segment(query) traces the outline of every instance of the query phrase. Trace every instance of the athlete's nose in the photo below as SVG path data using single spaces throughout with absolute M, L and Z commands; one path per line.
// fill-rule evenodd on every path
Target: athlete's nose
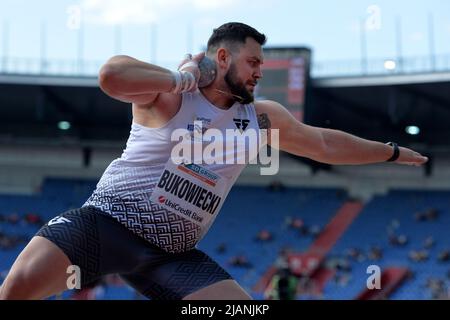
M 263 77 L 263 74 L 261 68 L 258 68 L 256 73 L 254 75 L 255 79 L 259 79 Z

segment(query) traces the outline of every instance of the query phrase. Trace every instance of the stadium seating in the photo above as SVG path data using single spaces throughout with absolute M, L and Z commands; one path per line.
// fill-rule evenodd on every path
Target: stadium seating
M 434 297 L 425 286 L 430 277 L 442 279 L 448 287 L 447 274 L 450 268 L 450 262 L 439 262 L 436 257 L 442 250 L 450 249 L 448 230 L 450 223 L 450 192 L 438 191 L 414 191 L 394 190 L 385 195 L 376 197 L 366 204 L 363 210 L 336 244 L 327 257 L 327 261 L 337 258 L 350 260 L 351 271 L 345 284 L 331 279 L 326 284 L 322 295 L 313 297 L 302 296 L 298 298 L 353 299 L 365 288 L 368 265 L 375 264 L 381 267 L 407 267 L 413 275 L 408 279 L 391 295 L 391 299 L 429 299 Z M 199 244 L 199 248 L 209 254 L 233 276 L 247 290 L 252 293 L 254 298 L 262 299 L 264 295 L 252 291 L 253 287 L 277 258 L 281 249 L 287 247 L 296 252 L 305 251 L 315 239 L 311 234 L 302 234 L 288 225 L 289 219 L 301 218 L 306 226 L 320 230 L 327 224 L 347 199 L 346 192 L 340 189 L 287 188 L 276 191 L 264 187 L 235 186 L 210 230 Z M 3 217 L 16 213 L 22 221 L 15 223 L 4 221 L 0 222 L 0 232 L 23 239 L 15 247 L 0 250 L 0 272 L 8 269 L 24 246 L 41 225 L 25 224 L 22 219 L 28 213 L 38 213 L 45 222 L 65 210 L 81 206 L 95 187 L 95 181 L 52 179 L 47 179 L 40 192 L 34 195 L 0 195 L 1 213 Z M 133 299 L 138 297 L 128 286 L 106 286 L 99 299 Z M 424 242 L 431 235 L 436 243 L 428 249 L 428 259 L 420 262 L 412 261 L 409 256 L 411 250 L 423 250 Z M 435 207 L 438 214 L 434 221 L 416 221 L 415 214 Z M 389 234 L 407 236 L 408 242 L 402 246 L 389 244 Z M 371 246 L 378 246 L 384 255 L 378 260 L 368 260 L 367 253 Z M 363 254 L 359 261 L 346 257 L 350 248 L 358 248 Z M 248 260 L 249 266 L 238 266 L 231 264 L 232 257 L 243 256 Z M 265 241 L 255 239 L 261 230 L 267 230 L 273 239 Z M 346 272 L 338 270 L 336 279 Z M 66 292 L 62 298 L 69 299 L 71 294 Z

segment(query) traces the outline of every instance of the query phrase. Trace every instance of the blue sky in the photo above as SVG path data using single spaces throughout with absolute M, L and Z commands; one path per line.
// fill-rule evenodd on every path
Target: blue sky
M 377 1 L 355 0 L 308 0 L 146 0 L 0 0 L 0 57 L 4 56 L 7 41 L 7 53 L 9 57 L 39 58 L 41 54 L 40 26 L 45 23 L 45 54 L 48 59 L 62 59 L 75 60 L 77 56 L 77 41 L 81 24 L 84 36 L 83 59 L 102 61 L 115 54 L 127 54 L 143 60 L 156 62 L 170 68 L 188 51 L 197 52 L 204 46 L 214 27 L 230 21 L 240 21 L 251 25 L 268 36 L 268 46 L 284 45 L 312 47 L 314 61 L 323 61 L 347 59 L 359 59 L 361 55 L 360 28 L 361 22 L 366 23 L 367 49 L 369 58 L 387 58 L 396 56 L 395 27 L 396 16 L 401 22 L 403 56 L 420 56 L 429 54 L 428 13 L 432 14 L 434 23 L 435 53 L 440 54 L 450 54 L 450 1 L 438 0 L 381 0 Z M 121 39 L 120 49 L 115 44 L 115 33 L 120 29 Z M 152 48 L 151 34 L 153 24 L 157 37 Z M 9 31 L 5 42 L 5 24 Z

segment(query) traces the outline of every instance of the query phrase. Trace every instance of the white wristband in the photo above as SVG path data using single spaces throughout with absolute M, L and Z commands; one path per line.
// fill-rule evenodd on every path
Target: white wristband
M 193 91 L 196 87 L 197 86 L 197 82 L 194 75 L 190 72 L 186 71 L 172 71 L 175 81 L 175 86 L 171 92 L 176 94 Z
M 180 71 L 172 71 L 172 75 L 174 76 L 175 83 L 175 87 L 173 88 L 171 92 L 174 93 L 179 93 L 181 92 L 182 84 L 182 75 Z
M 189 92 L 194 90 L 197 85 L 197 82 L 194 75 L 190 72 L 186 71 L 181 71 L 182 81 L 182 87 L 181 91 L 184 92 Z

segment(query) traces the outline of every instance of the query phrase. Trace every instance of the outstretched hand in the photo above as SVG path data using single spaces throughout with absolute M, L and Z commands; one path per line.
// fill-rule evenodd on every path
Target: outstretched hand
M 400 164 L 419 166 L 422 165 L 428 161 L 428 157 L 424 156 L 417 152 L 407 148 L 403 147 L 399 147 L 400 151 L 399 158 L 394 162 Z

